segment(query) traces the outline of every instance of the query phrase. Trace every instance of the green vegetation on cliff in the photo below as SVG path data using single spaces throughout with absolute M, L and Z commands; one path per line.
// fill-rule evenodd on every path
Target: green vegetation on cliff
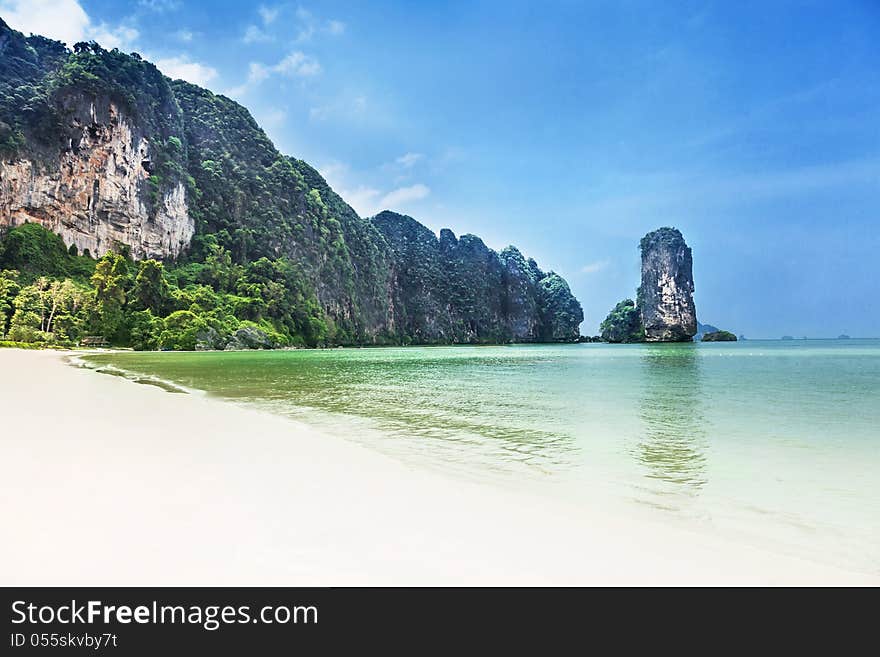
M 81 254 L 35 223 L 17 225 L 14 217 L 0 217 L 0 337 L 24 341 L 71 343 L 86 335 L 102 335 L 114 344 L 149 349 L 532 341 L 575 341 L 584 314 L 565 281 L 555 273 L 545 273 L 513 247 L 497 254 L 476 237 L 443 231 L 439 238 L 415 220 L 386 212 L 373 219 L 359 217 L 306 162 L 280 154 L 246 109 L 230 99 L 182 81 L 171 81 L 142 57 L 79 42 L 70 51 L 61 44 L 38 36 L 25 37 L 0 21 L 0 160 L 31 160 L 40 171 L 58 169 L 61 154 L 76 152 L 84 134 L 102 135 L 123 119 L 149 146 L 139 193 L 152 218 L 168 192 L 182 183 L 196 231 L 191 242 L 178 259 L 132 261 L 130 244 L 108 245 L 95 254 Z
M 639 310 L 635 302 L 630 299 L 625 299 L 615 306 L 600 326 L 601 338 L 609 343 L 636 343 L 645 341 L 645 332 L 643 327 Z

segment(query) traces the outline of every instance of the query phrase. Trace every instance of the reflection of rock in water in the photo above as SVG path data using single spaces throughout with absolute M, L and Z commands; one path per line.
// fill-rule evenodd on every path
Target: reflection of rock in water
M 635 456 L 648 470 L 648 477 L 665 481 L 692 492 L 699 490 L 705 483 L 705 422 L 701 409 L 701 384 L 697 348 L 693 345 L 669 345 L 646 346 L 643 358 L 643 391 L 640 407 L 640 416 L 644 424 L 644 432 L 636 446 Z

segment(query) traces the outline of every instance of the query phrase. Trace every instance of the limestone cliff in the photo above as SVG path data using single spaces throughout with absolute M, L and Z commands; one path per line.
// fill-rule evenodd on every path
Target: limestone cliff
M 184 186 L 180 181 L 159 196 L 153 208 L 149 201 L 151 146 L 149 140 L 139 133 L 115 103 L 102 98 L 67 95 L 63 107 L 67 122 L 65 132 L 71 135 L 66 143 L 43 159 L 27 155 L 0 161 L 0 226 L 14 226 L 28 221 L 40 223 L 61 236 L 67 245 L 74 244 L 80 252 L 87 249 L 96 256 L 121 245 L 128 246 L 136 259 L 176 257 L 190 242 L 195 230 L 194 221 L 189 217 Z
M 694 286 L 692 268 L 692 253 L 680 232 L 673 228 L 664 227 L 647 234 L 641 241 L 641 283 L 637 303 L 645 333 L 645 340 L 649 342 L 675 342 L 690 341 L 697 331 L 696 312 L 693 298 Z

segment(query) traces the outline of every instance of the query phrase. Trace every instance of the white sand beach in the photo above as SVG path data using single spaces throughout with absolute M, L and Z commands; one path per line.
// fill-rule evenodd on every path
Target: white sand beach
M 179 394 L 66 365 L 63 353 L 4 349 L 0 351 L 0 561 L 0 585 L 753 585 L 878 585 L 876 576 L 849 572 L 632 517 L 576 506 L 547 505 L 542 498 L 426 472 L 345 440 L 284 419 L 198 395 Z

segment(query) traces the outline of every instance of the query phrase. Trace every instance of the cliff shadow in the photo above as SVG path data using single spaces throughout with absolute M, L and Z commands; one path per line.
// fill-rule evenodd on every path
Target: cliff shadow
M 663 483 L 659 488 L 652 486 L 651 492 L 665 494 L 677 492 L 698 493 L 706 482 L 706 453 L 707 431 L 701 400 L 702 386 L 699 355 L 695 344 L 659 344 L 645 345 L 642 360 L 642 390 L 639 402 L 639 416 L 642 422 L 642 431 L 632 451 L 636 459 L 646 470 L 645 476 Z

